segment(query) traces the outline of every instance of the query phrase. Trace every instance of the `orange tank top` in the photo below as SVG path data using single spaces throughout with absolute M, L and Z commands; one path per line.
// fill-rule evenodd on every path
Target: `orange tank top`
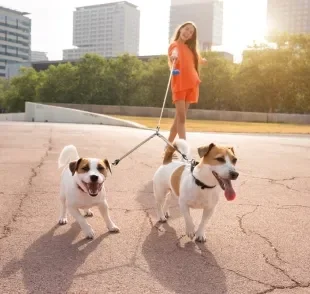
M 173 92 L 183 91 L 198 86 L 201 81 L 195 68 L 194 56 L 192 52 L 187 45 L 181 42 L 174 41 L 170 45 L 168 51 L 168 56 L 171 56 L 174 49 L 176 48 L 178 52 L 178 58 L 175 63 L 174 68 L 179 70 L 181 72 L 177 75 L 172 76 L 171 83 L 171 88 Z

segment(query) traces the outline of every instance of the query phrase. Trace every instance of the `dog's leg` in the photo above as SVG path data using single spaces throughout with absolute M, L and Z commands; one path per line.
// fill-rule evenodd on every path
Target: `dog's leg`
M 109 210 L 108 205 L 106 199 L 99 204 L 99 209 L 101 214 L 104 219 L 109 231 L 112 232 L 119 232 L 120 230 L 113 222 L 110 217 L 109 212 Z
M 84 216 L 87 217 L 93 217 L 93 212 L 89 209 L 84 209 Z
M 61 209 L 60 215 L 58 223 L 60 224 L 58 225 L 64 225 L 68 223 L 67 216 L 67 212 L 66 201 L 65 196 L 61 193 L 60 195 Z
M 157 208 L 157 213 L 158 221 L 161 222 L 166 222 L 167 220 L 164 211 L 164 206 L 166 201 L 166 197 L 165 190 L 161 187 L 160 187 L 155 184 L 153 186 L 153 190 L 156 204 Z
M 213 209 L 204 208 L 203 213 L 200 224 L 199 225 L 196 235 L 196 241 L 201 242 L 206 242 L 205 231 L 205 227 L 208 221 L 212 215 L 214 211 L 214 207 Z
M 170 213 L 168 204 L 169 200 L 169 196 L 171 196 L 171 192 L 170 192 L 166 194 L 165 199 L 164 205 L 163 208 L 164 214 L 166 219 L 168 219 L 170 217 Z
M 87 223 L 85 219 L 82 215 L 78 209 L 72 207 L 68 207 L 68 209 L 70 213 L 75 219 L 79 224 L 84 233 L 88 239 L 93 239 L 95 234 L 91 226 Z
M 180 202 L 180 210 L 184 217 L 185 221 L 186 228 L 186 232 L 187 236 L 191 239 L 193 239 L 195 235 L 195 228 L 192 217 L 191 217 L 189 208 L 187 204 Z

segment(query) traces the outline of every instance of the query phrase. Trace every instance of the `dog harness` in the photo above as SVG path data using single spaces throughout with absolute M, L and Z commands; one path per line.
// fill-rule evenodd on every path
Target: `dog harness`
M 200 187 L 201 187 L 202 190 L 207 188 L 208 189 L 212 189 L 216 187 L 216 185 L 212 186 L 207 185 L 202 182 L 196 178 L 193 174 L 193 171 L 195 167 L 199 162 L 194 160 L 192 160 L 191 165 L 191 172 L 193 177 L 195 181 L 195 184 Z

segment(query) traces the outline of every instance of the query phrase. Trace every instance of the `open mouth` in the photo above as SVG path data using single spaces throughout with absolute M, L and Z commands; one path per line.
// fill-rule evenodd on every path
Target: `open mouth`
M 231 180 L 229 179 L 224 179 L 219 176 L 215 171 L 212 171 L 213 174 L 217 180 L 218 180 L 219 184 L 224 191 L 225 192 L 225 196 L 228 201 L 231 201 L 235 199 L 236 195 L 236 194 L 232 186 Z
M 93 182 L 87 183 L 83 182 L 83 183 L 85 186 L 87 190 L 89 195 L 93 197 L 97 196 L 101 190 L 102 188 L 103 183 Z

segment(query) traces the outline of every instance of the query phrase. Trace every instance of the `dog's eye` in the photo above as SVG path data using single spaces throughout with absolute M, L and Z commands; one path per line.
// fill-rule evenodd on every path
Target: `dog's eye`
M 88 170 L 89 172 L 89 167 L 88 166 L 84 166 L 82 169 L 87 172 Z
M 235 158 L 233 158 L 232 161 L 233 164 L 236 164 L 237 163 L 237 159 Z
M 98 171 L 103 171 L 105 168 L 102 166 L 98 166 L 97 170 L 98 168 Z
M 222 163 L 225 163 L 226 162 L 224 158 L 222 157 L 218 157 L 220 158 L 216 158 L 216 160 Z

